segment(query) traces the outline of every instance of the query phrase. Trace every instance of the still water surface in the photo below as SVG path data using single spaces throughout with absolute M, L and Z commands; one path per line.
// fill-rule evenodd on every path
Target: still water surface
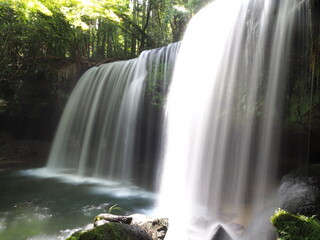
M 147 214 L 151 212 L 153 207 L 154 197 L 152 193 L 144 191 L 128 184 L 122 184 L 92 179 L 77 178 L 66 175 L 55 175 L 49 172 L 45 169 L 31 169 L 27 170 L 0 170 L 0 240 L 41 240 L 66 239 L 71 233 L 92 223 L 95 216 L 100 213 L 107 212 L 110 207 L 115 204 L 122 208 L 122 212 L 113 212 L 116 214 L 125 214 L 140 213 Z

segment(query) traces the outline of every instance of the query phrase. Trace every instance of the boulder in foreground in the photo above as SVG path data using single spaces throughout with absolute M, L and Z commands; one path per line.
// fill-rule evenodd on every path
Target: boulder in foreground
M 104 224 L 93 229 L 88 231 L 82 232 L 77 232 L 67 239 L 68 240 L 125 240 L 151 240 L 150 236 L 143 230 L 135 226 L 119 223 L 114 222 L 110 222 L 105 224 Z
M 67 240 L 131 240 L 163 240 L 165 236 L 168 229 L 168 218 L 154 218 L 148 217 L 144 215 L 136 214 L 128 216 L 120 216 L 109 214 L 99 214 L 94 221 L 94 226 L 96 227 L 88 231 L 78 232 L 75 233 L 70 237 Z
M 320 221 L 320 164 L 315 164 L 317 165 L 312 165 L 307 168 L 301 168 L 293 171 L 285 176 L 282 180 L 280 191 L 280 208 L 292 214 L 298 214 L 310 217 L 315 215 Z

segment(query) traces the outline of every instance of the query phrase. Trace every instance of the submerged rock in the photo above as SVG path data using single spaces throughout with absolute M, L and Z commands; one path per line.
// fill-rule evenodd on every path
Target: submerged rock
M 298 169 L 286 175 L 282 180 L 280 190 L 280 208 L 285 210 L 293 214 L 299 214 L 307 216 L 311 216 L 316 215 L 320 220 L 320 164 L 316 164 L 318 165 L 313 165 L 307 168 Z
M 234 231 L 235 232 L 239 232 L 244 231 L 245 227 L 243 225 L 236 223 L 230 223 L 229 225 L 230 229 Z
M 128 216 L 119 216 L 105 213 L 101 213 L 95 218 L 94 223 L 95 228 L 91 230 L 87 231 L 77 232 L 66 240 L 131 240 L 160 240 L 164 239 L 168 229 L 168 218 L 156 218 L 148 217 L 144 215 L 136 214 Z
M 216 228 L 215 232 L 212 234 L 212 238 L 209 240 L 233 240 L 232 238 L 226 230 L 220 225 L 219 224 Z

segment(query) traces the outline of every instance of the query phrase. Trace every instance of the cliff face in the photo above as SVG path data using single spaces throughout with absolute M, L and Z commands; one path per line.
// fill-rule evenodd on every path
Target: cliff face
M 54 134 L 65 104 L 72 90 L 83 72 L 89 68 L 91 64 L 87 62 L 77 63 L 61 61 L 55 62 L 44 62 L 38 66 L 36 71 L 31 73 L 27 73 L 19 86 L 15 88 L 7 89 L 2 84 L 0 87 L 2 92 L 6 93 L 6 97 L 0 98 L 0 131 L 9 133 L 19 139 L 32 139 L 51 140 Z

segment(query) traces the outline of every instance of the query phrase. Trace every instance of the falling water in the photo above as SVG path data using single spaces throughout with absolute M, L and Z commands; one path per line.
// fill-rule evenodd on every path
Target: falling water
M 263 217 L 263 212 L 272 201 L 272 193 L 275 188 L 277 168 L 276 164 L 280 133 L 280 122 L 283 110 L 283 98 L 285 94 L 293 35 L 308 9 L 307 1 L 299 0 L 244 0 L 240 1 L 226 0 L 216 0 L 192 19 L 185 35 L 177 60 L 167 102 L 166 115 L 166 141 L 158 211 L 162 214 L 170 217 L 170 228 L 167 239 L 205 239 L 210 233 L 212 224 L 225 223 L 231 228 L 232 224 L 239 223 L 247 228 L 244 239 L 263 239 L 268 237 L 263 235 L 259 226 L 255 226 L 253 231 L 249 231 L 251 226 L 250 221 L 258 222 L 255 217 L 263 218 L 263 228 L 267 231 L 268 219 Z M 234 239 L 241 237 L 231 231 Z M 258 236 L 253 235 L 258 232 Z
M 82 76 L 69 99 L 60 122 L 54 141 L 47 166 L 49 170 L 57 172 L 64 172 L 81 176 L 88 176 L 120 181 L 131 182 L 136 174 L 139 178 L 135 182 L 150 181 L 151 170 L 144 170 L 149 163 L 151 159 L 156 159 L 160 140 L 161 125 L 159 120 L 161 112 L 161 106 L 171 74 L 176 54 L 179 48 L 179 44 L 172 44 L 167 47 L 143 52 L 137 59 L 115 62 L 91 68 Z

